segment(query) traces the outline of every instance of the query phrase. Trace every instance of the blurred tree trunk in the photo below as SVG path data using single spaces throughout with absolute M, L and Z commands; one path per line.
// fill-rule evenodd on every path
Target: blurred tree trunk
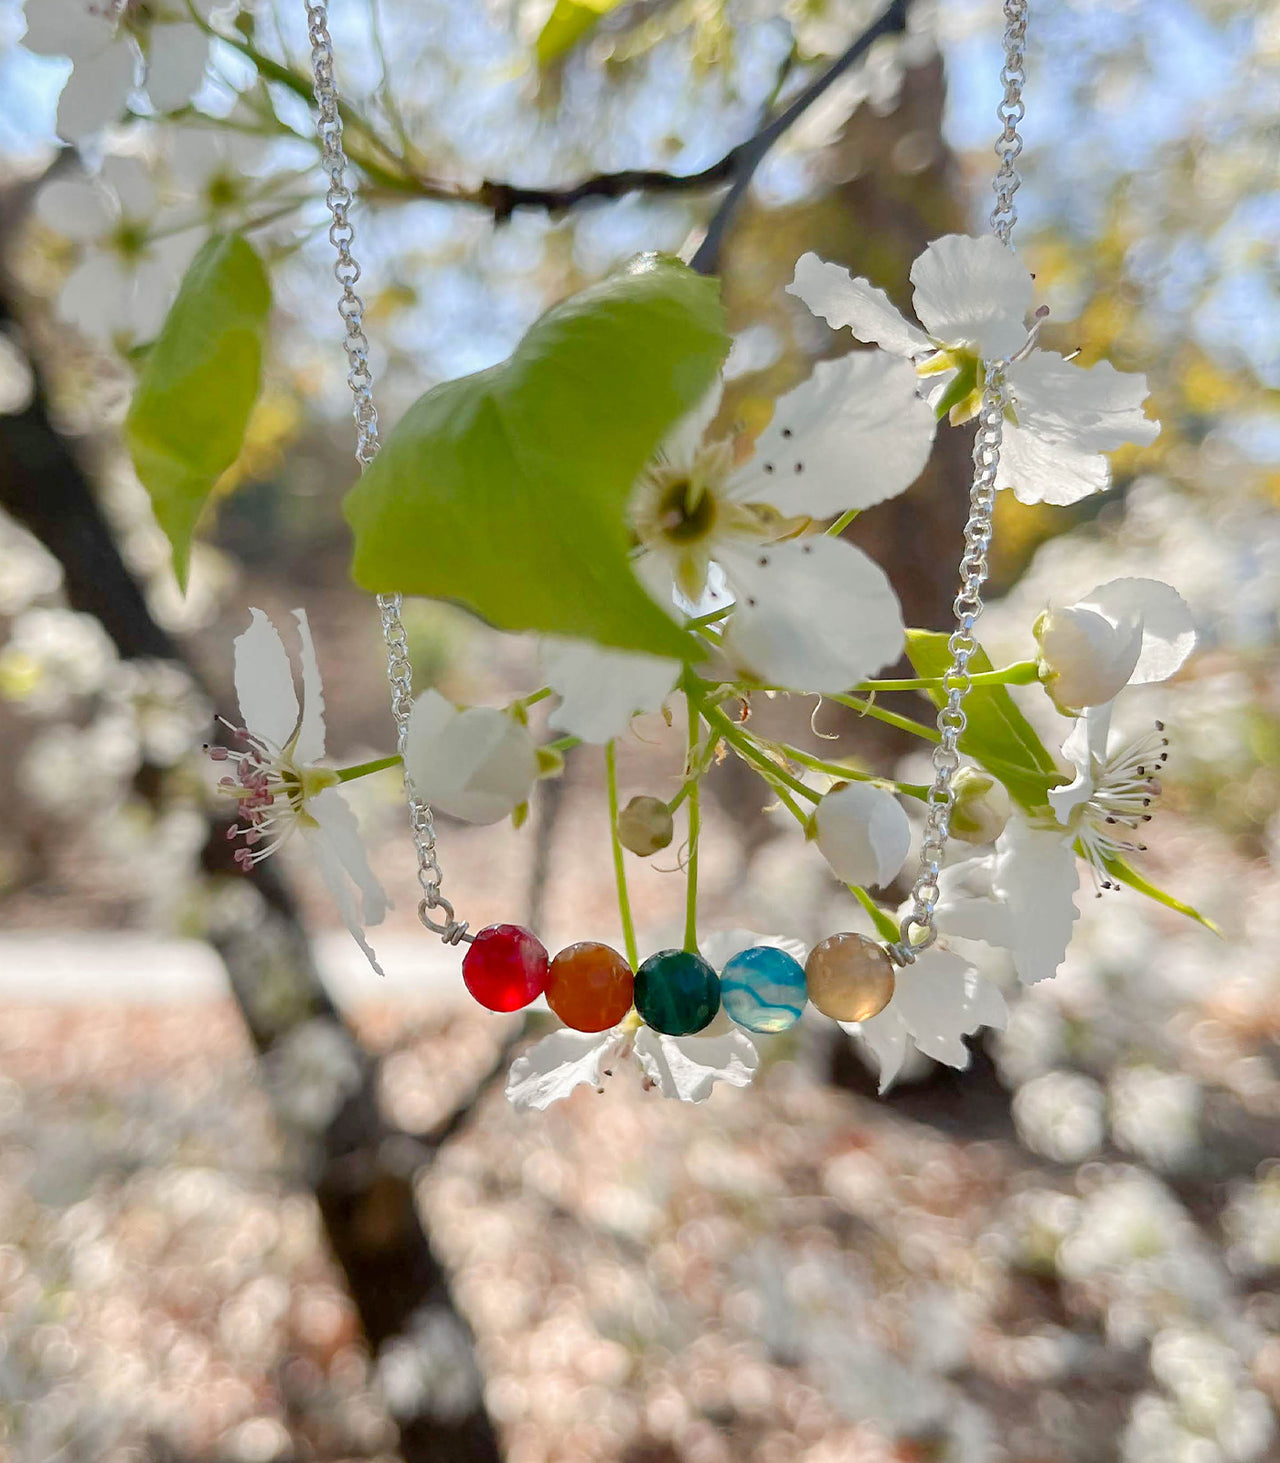
M 268 1090 L 286 1115 L 290 1047 L 322 1026 L 325 1041 L 338 1044 L 339 1066 L 356 1076 L 337 1091 L 335 1107 L 322 1127 L 309 1130 L 287 1120 L 291 1156 L 312 1185 L 332 1252 L 343 1270 L 375 1359 L 392 1342 L 415 1347 L 423 1382 L 408 1412 L 397 1416 L 404 1463 L 499 1463 L 501 1452 L 487 1411 L 471 1332 L 458 1312 L 414 1199 L 415 1176 L 445 1138 L 465 1120 L 488 1079 L 429 1141 L 410 1140 L 386 1124 L 378 1100 L 379 1066 L 342 1019 L 319 979 L 294 900 L 277 868 L 267 861 L 245 874 L 233 864 L 225 819 L 211 818 L 203 862 L 210 878 L 247 879 L 261 899 L 260 920 L 209 935 L 226 965 L 234 995 L 260 1059 Z M 40 363 L 28 353 L 35 391 L 25 410 L 0 417 L 0 507 L 29 529 L 60 562 L 68 604 L 99 619 L 122 659 L 157 658 L 178 662 L 194 675 L 180 648 L 152 617 L 143 593 L 123 561 L 88 476 L 71 445 L 51 423 Z M 24 334 L 7 285 L 0 289 L 0 327 L 20 341 Z M 164 781 L 142 770 L 138 790 L 162 800 Z M 14 196 L 7 211 L 0 199 L 0 244 L 13 234 Z

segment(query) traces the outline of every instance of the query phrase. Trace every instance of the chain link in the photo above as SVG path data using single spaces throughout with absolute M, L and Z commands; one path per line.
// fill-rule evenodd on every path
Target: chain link
M 960 766 L 959 740 L 968 725 L 963 703 L 971 686 L 970 661 L 979 648 L 974 629 L 983 608 L 982 592 L 987 578 L 998 470 L 1008 398 L 1008 359 L 986 362 L 973 456 L 974 467 L 968 520 L 964 532 L 965 551 L 960 564 L 960 590 L 952 605 L 956 626 L 947 643 L 951 662 L 943 681 L 946 699 L 937 716 L 939 739 L 933 754 L 934 779 L 926 795 L 927 808 L 917 876 L 910 895 L 910 910 L 900 924 L 900 940 L 888 949 L 896 963 L 905 967 L 937 940 L 935 914 L 941 893 L 939 883 L 955 802 L 954 777 Z M 1005 0 L 1004 63 L 1001 76 L 1005 91 L 996 113 L 1004 128 L 994 147 L 1000 161 L 993 183 L 997 203 L 990 216 L 991 230 L 1008 247 L 1018 215 L 1013 200 L 1021 181 L 1015 165 L 1024 145 L 1017 127 L 1026 114 L 1021 92 L 1025 81 L 1026 0 Z
M 346 180 L 347 160 L 343 145 L 343 128 L 334 69 L 334 54 L 328 26 L 328 0 L 306 0 L 306 6 L 322 167 L 329 181 L 325 200 L 332 219 L 328 235 L 337 255 L 333 271 L 342 291 L 337 308 L 344 325 L 344 347 L 348 364 L 347 383 L 351 392 L 357 440 L 355 455 L 362 472 L 375 459 L 380 445 L 378 416 L 372 393 L 373 379 L 368 357 L 370 348 L 363 326 L 364 302 L 355 289 L 362 272 L 351 250 L 356 233 L 348 215 L 355 198 Z M 405 782 L 411 829 L 417 856 L 420 897 L 417 913 L 422 924 L 452 944 L 469 939 L 466 921 L 456 921 L 453 906 L 441 891 L 443 877 L 438 858 L 433 817 L 429 804 L 417 797 L 406 769 Z M 412 669 L 402 611 L 402 595 L 395 593 L 376 596 L 386 651 L 397 752 L 404 757 L 412 705 Z
M 1026 114 L 1021 91 L 1025 83 L 1025 49 L 1027 18 L 1027 0 L 1004 0 L 1005 29 L 1003 38 L 1004 60 L 1001 76 L 1005 91 L 996 115 L 1003 123 L 1003 130 L 994 147 L 1000 161 L 992 186 L 997 201 L 989 217 L 990 226 L 1002 243 L 1009 246 L 1012 230 L 1018 218 L 1014 197 L 1022 182 L 1016 166 L 1023 149 L 1023 141 L 1017 129 Z

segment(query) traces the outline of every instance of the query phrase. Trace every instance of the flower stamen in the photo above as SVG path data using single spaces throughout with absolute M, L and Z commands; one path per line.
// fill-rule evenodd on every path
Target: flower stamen
M 1155 728 L 1109 757 L 1096 770 L 1093 794 L 1078 808 L 1074 818 L 1080 850 L 1092 873 L 1098 893 L 1119 887 L 1107 866 L 1116 859 L 1146 851 L 1146 845 L 1130 837 L 1152 819 L 1150 808 L 1163 791 L 1157 773 L 1168 763 L 1168 742 L 1162 722 L 1155 722 Z

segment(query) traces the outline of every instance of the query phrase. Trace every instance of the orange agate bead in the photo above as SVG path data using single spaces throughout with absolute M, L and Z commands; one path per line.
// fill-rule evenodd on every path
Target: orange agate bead
M 626 1016 L 632 1006 L 634 978 L 630 965 L 622 955 L 606 945 L 594 942 L 581 942 L 570 946 L 558 953 L 551 963 L 545 993 L 549 1007 L 568 1027 L 585 1032 L 599 1032 L 614 1026 Z

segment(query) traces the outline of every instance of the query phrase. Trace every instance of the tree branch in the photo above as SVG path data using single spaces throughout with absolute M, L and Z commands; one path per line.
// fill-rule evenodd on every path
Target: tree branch
M 535 208 L 558 216 L 591 199 L 616 199 L 634 192 L 669 193 L 700 191 L 728 182 L 732 185 L 712 220 L 692 267 L 708 274 L 712 270 L 729 220 L 758 166 L 773 145 L 880 37 L 903 31 L 911 0 L 891 0 L 890 6 L 838 58 L 783 109 L 764 123 L 755 133 L 705 169 L 691 175 L 638 169 L 596 175 L 564 188 L 530 188 L 489 180 L 481 184 L 475 199 L 492 212 L 496 222 L 505 222 L 517 208 Z
M 734 158 L 732 185 L 713 215 L 704 238 L 691 261 L 691 267 L 699 273 L 710 274 L 716 272 L 721 245 L 738 206 L 748 189 L 755 172 L 771 148 L 808 109 L 883 36 L 904 31 L 911 0 L 893 0 L 885 12 L 862 33 L 829 68 L 798 94 L 789 105 L 730 155 Z

